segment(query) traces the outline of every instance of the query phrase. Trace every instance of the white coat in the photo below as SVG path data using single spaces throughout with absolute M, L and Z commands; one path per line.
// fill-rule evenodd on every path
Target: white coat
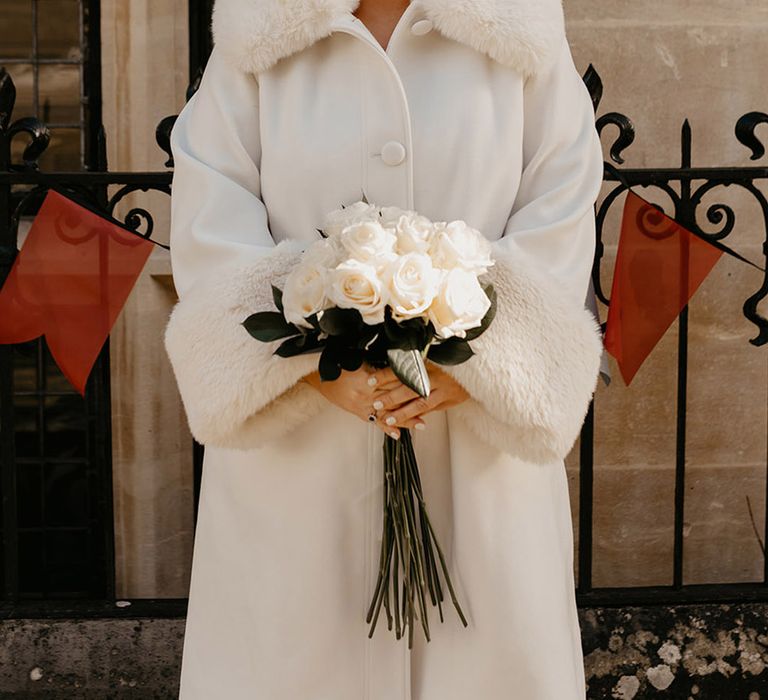
M 572 536 L 564 459 L 577 437 L 597 380 L 601 349 L 599 328 L 584 304 L 595 247 L 593 206 L 602 180 L 602 156 L 589 95 L 571 59 L 559 0 L 413 0 L 399 21 L 385 51 L 353 13 L 357 0 L 218 0 L 213 13 L 214 49 L 197 93 L 187 103 L 173 128 L 172 269 L 178 296 L 164 339 L 194 436 L 206 446 L 181 679 L 181 700 L 578 700 L 585 692 L 572 571 Z M 273 309 L 269 285 L 280 285 L 329 212 L 364 195 L 372 202 L 415 209 L 434 220 L 464 219 L 490 239 L 497 262 L 489 275 L 499 292 L 498 314 L 489 331 L 472 343 L 477 355 L 450 371 L 472 397 L 458 407 L 426 416 L 427 430 L 414 436 L 427 502 L 469 625 L 462 627 L 448 602 L 443 625 L 432 608 L 432 642 L 425 643 L 417 627 L 412 651 L 380 622 L 371 640 L 364 618 L 374 588 L 381 535 L 381 432 L 337 408 L 299 378 L 317 367 L 317 355 L 283 359 L 271 355 L 274 346 L 252 340 L 240 323 L 252 312 Z

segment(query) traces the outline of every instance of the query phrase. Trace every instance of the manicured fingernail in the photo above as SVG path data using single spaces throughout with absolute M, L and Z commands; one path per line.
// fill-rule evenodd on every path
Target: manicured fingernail
M 387 434 L 389 434 L 389 436 L 396 440 L 399 439 L 399 435 L 397 431 L 391 431 Z
M 370 387 L 376 386 L 377 382 L 376 376 L 372 376 L 367 379 L 367 383 Z
M 386 418 L 385 423 L 390 426 L 395 424 L 396 423 L 396 419 L 394 416 L 390 416 Z
M 420 431 L 424 431 L 426 428 L 426 424 L 422 422 L 423 423 L 416 423 L 415 425 L 415 429 Z
M 374 410 L 382 410 L 384 407 L 383 401 L 378 400 L 374 401 L 373 406 Z

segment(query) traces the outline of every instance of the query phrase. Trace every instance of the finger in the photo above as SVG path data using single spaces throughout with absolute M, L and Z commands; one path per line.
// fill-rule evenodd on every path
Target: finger
M 402 425 L 396 427 L 412 430 L 414 429 L 417 430 L 422 431 L 426 429 L 426 423 L 421 416 L 405 421 Z M 437 408 L 432 410 L 438 410 Z
M 390 437 L 394 439 L 399 439 L 400 435 L 400 429 L 396 426 L 391 426 L 387 425 L 381 421 L 377 421 L 376 426 L 383 432 Z
M 369 391 L 374 391 L 389 390 L 395 388 L 402 383 L 397 378 L 387 381 L 382 382 L 375 374 L 370 374 L 366 380 L 366 384 Z
M 442 392 L 437 388 L 430 393 L 429 397 L 419 397 L 381 416 L 384 424 L 392 427 L 399 426 L 404 426 L 405 422 L 430 412 L 436 408 L 443 400 Z
M 352 413 L 366 423 L 374 425 L 387 435 L 395 439 L 399 439 L 400 435 L 400 431 L 397 426 L 387 425 L 382 421 L 374 418 L 372 421 L 372 416 L 376 416 L 375 412 L 371 411 L 363 414 L 356 412 Z
M 417 393 L 405 385 L 400 384 L 389 391 L 377 391 L 374 395 L 373 408 L 377 411 L 389 411 L 401 405 L 418 397 Z
M 377 388 L 381 388 L 395 386 L 400 383 L 400 381 L 389 367 L 377 370 L 367 379 L 370 386 L 376 386 Z
M 426 430 L 426 423 L 423 416 L 427 414 L 422 414 L 411 419 L 407 420 L 401 425 L 396 427 L 420 430 Z M 445 410 L 449 408 L 453 405 L 450 401 L 443 401 L 431 409 L 428 413 L 431 413 Z

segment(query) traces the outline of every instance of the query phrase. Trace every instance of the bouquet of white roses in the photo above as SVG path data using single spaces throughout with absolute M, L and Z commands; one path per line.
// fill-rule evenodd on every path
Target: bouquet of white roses
M 287 278 L 282 291 L 272 286 L 277 311 L 256 312 L 243 321 L 247 331 L 263 343 L 283 339 L 274 353 L 284 357 L 320 351 L 318 370 L 322 380 L 335 380 L 343 370 L 355 371 L 365 363 L 377 368 L 389 366 L 399 379 L 423 397 L 431 391 L 424 358 L 439 364 L 458 364 L 472 357 L 469 342 L 486 330 L 495 312 L 495 294 L 491 285 L 483 286 L 478 278 L 493 264 L 487 239 L 463 221 L 435 222 L 414 212 L 392 207 L 380 208 L 362 201 L 329 214 L 318 241 L 309 246 Z M 443 594 L 438 567 L 443 573 L 451 598 L 463 624 L 467 624 L 456 597 L 442 554 L 426 510 L 410 432 L 402 429 L 400 440 L 384 437 L 384 525 L 378 578 L 367 617 L 372 637 L 382 604 L 399 640 L 407 628 L 411 647 L 414 617 L 420 618 L 426 638 L 430 638 L 426 598 L 439 608 L 441 622 Z

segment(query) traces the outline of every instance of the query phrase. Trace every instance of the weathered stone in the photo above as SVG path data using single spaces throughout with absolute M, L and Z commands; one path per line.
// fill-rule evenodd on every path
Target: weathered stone
M 148 700 L 153 698 L 169 700 L 178 696 L 179 665 L 183 638 L 184 619 L 21 620 L 7 620 L 0 623 L 0 698 L 18 698 L 26 700 Z
M 750 693 L 764 693 L 768 683 L 768 637 L 766 633 L 768 606 L 755 604 L 734 606 L 724 605 L 581 610 L 581 619 L 589 700 L 619 699 L 648 700 L 665 697 L 675 700 L 702 698 L 706 700 L 728 700 L 751 697 Z M 616 644 L 616 636 L 622 637 L 623 644 Z
M 171 368 L 162 344 L 162 332 L 175 298 L 170 277 L 169 253 L 156 247 L 111 334 L 110 344 L 116 587 L 119 597 L 185 597 L 188 591 L 193 533 L 192 441 Z M 110 170 L 161 170 L 167 155 L 155 144 L 155 128 L 162 118 L 180 111 L 188 82 L 188 29 L 186 0 L 129 0 L 101 4 L 101 43 L 103 109 Z M 122 200 L 115 214 L 123 217 L 133 206 L 150 211 L 154 220 L 153 240 L 168 242 L 169 200 L 166 194 L 138 192 Z

